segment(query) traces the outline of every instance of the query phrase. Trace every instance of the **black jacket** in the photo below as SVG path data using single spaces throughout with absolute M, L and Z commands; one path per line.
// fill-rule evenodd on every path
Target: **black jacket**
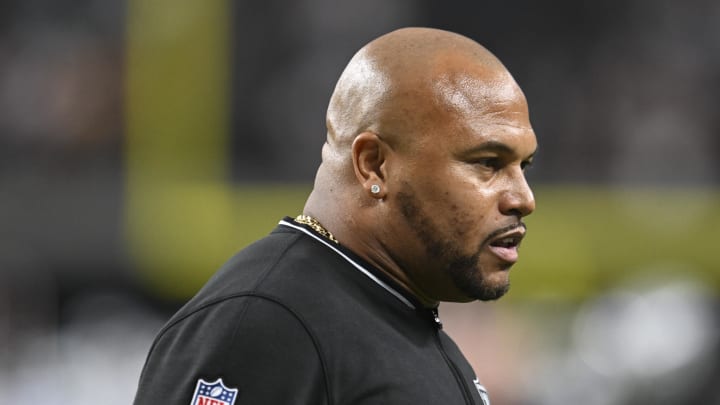
M 271 234 L 238 253 L 216 273 L 203 289 L 170 320 L 155 339 L 141 376 L 134 404 L 200 405 L 281 404 L 445 404 L 483 404 L 482 391 L 470 366 L 451 339 L 443 332 L 435 310 L 422 308 L 415 299 L 373 267 L 348 250 L 324 238 L 309 228 L 286 217 Z M 217 388 L 211 392 L 209 384 L 219 380 L 231 391 Z

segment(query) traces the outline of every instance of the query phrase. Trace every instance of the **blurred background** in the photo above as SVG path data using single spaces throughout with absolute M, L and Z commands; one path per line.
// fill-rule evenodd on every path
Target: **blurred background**
M 234 252 L 270 231 L 281 217 L 300 213 L 320 158 L 326 105 L 336 79 L 354 52 L 372 38 L 398 27 L 422 25 L 454 30 L 483 43 L 504 62 L 526 93 L 541 149 L 528 175 L 536 192 L 537 212 L 527 220 L 529 231 L 520 263 L 513 270 L 511 293 L 498 303 L 443 304 L 440 312 L 447 329 L 468 356 L 495 405 L 552 405 L 720 404 L 720 345 L 719 341 L 720 243 L 720 3 L 712 0 L 512 1 L 505 2 L 334 0 L 263 1 L 193 0 L 11 0 L 0 3 L 0 404 L 129 404 L 152 339 L 165 320 Z

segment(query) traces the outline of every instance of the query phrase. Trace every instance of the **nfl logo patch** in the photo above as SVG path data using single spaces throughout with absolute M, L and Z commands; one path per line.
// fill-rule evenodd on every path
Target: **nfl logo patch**
M 198 380 L 194 394 L 190 405 L 233 405 L 237 397 L 238 389 L 232 389 L 225 386 L 221 378 L 220 378 L 213 382 L 207 382 L 202 379 Z

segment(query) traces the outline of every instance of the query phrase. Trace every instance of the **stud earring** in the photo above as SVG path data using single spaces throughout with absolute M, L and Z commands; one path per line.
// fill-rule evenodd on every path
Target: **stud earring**
M 378 194 L 380 191 L 380 186 L 376 184 L 372 184 L 370 190 L 372 194 Z

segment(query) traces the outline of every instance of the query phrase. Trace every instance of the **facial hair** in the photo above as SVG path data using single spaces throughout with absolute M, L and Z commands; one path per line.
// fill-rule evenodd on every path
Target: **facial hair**
M 483 301 L 495 300 L 503 296 L 509 289 L 509 283 L 498 285 L 493 285 L 484 278 L 478 261 L 483 245 L 478 246 L 475 252 L 471 255 L 463 254 L 460 246 L 450 238 L 444 236 L 439 230 L 438 226 L 432 221 L 432 217 L 422 210 L 413 190 L 406 182 L 402 190 L 396 194 L 402 214 L 408 224 L 422 244 L 433 262 L 447 264 L 444 270 L 449 275 L 456 287 L 468 297 Z

